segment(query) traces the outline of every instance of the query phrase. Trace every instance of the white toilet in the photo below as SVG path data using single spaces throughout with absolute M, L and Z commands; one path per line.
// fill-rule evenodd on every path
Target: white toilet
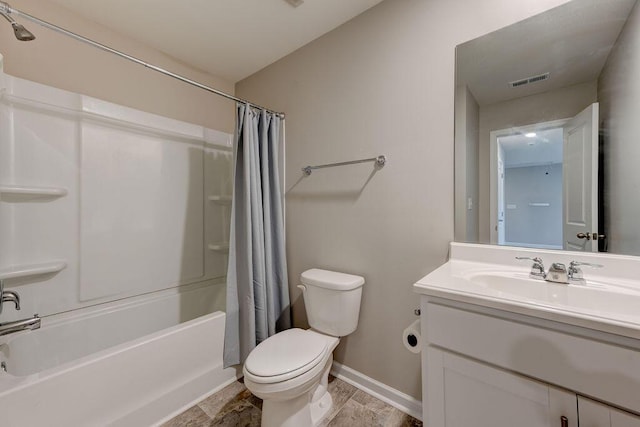
M 332 399 L 327 390 L 328 376 L 333 361 L 332 354 L 341 337 L 352 333 L 357 328 L 364 277 L 317 269 L 310 269 L 301 274 L 301 281 L 307 316 L 311 329 L 290 329 L 272 336 L 261 343 L 249 354 L 243 368 L 245 385 L 253 394 L 263 399 L 262 427 L 306 427 L 317 426 L 332 408 Z

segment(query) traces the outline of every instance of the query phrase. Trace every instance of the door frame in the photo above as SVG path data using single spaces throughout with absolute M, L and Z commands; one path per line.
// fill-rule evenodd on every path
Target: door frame
M 494 245 L 498 245 L 498 234 L 497 229 L 498 223 L 497 219 L 498 207 L 498 196 L 497 192 L 498 174 L 497 156 L 498 150 L 498 138 L 508 136 L 517 133 L 526 133 L 546 130 L 552 128 L 562 128 L 572 117 L 567 118 L 542 122 L 496 130 L 490 132 L 490 213 L 489 217 L 490 223 L 490 243 Z

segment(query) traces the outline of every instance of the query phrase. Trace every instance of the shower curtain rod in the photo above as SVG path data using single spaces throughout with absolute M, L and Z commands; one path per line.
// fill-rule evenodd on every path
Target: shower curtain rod
M 19 16 L 46 28 L 60 33 L 90 45 L 107 52 L 114 54 L 130 61 L 148 68 L 191 85 L 223 97 L 234 101 L 250 105 L 255 108 L 262 109 L 285 118 L 285 113 L 274 111 L 208 86 L 144 61 L 103 44 L 80 35 L 56 25 L 40 19 L 34 16 L 11 7 L 10 5 L 4 2 L 0 1 L 0 11 L 6 14 Z

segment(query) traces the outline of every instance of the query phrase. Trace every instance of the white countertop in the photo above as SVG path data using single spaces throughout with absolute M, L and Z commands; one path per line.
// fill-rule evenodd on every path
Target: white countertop
M 629 257 L 500 247 L 485 245 L 451 243 L 451 260 L 415 283 L 414 290 L 420 294 L 497 309 L 560 322 L 640 340 L 640 279 L 640 259 Z M 554 262 L 563 262 L 567 264 L 571 260 L 600 263 L 606 267 L 600 269 L 583 269 L 587 284 L 557 284 L 529 278 L 530 262 L 515 261 L 515 256 L 541 256 L 547 266 Z

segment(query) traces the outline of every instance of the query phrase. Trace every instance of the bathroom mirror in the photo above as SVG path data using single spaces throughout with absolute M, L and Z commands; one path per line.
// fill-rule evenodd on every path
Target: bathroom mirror
M 455 130 L 455 240 L 461 242 L 474 242 L 537 248 L 609 252 L 640 256 L 640 227 L 634 222 L 640 215 L 640 166 L 637 161 L 640 157 L 640 54 L 640 9 L 635 0 L 573 0 L 546 12 L 457 46 L 456 53 Z

